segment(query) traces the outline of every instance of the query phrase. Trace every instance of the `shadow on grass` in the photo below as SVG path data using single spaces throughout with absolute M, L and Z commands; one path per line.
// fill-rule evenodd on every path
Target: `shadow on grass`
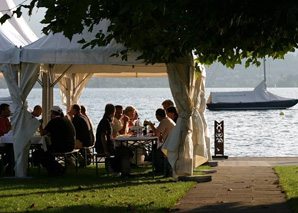
M 296 198 L 292 198 L 288 200 L 288 202 L 292 211 L 292 212 L 297 213 L 298 213 L 298 197 Z
M 66 193 L 83 192 L 106 189 L 118 188 L 141 185 L 145 184 L 150 185 L 150 184 L 161 185 L 168 183 L 173 182 L 171 178 L 165 178 L 161 176 L 156 176 L 153 180 L 150 168 L 146 167 L 137 168 L 132 170 L 133 177 L 129 178 L 113 177 L 107 177 L 104 167 L 99 168 L 99 175 L 97 178 L 95 171 L 95 166 L 91 166 L 86 168 L 81 168 L 76 173 L 74 168 L 68 169 L 66 177 L 48 177 L 44 174 L 39 174 L 37 169 L 32 169 L 31 174 L 34 175 L 32 179 L 28 180 L 12 179 L 2 180 L 0 183 L 0 190 L 26 190 L 27 192 L 20 193 L 14 194 L 14 197 L 20 197 L 34 194 L 35 195 L 43 195 L 55 193 L 61 194 Z M 10 197 L 12 195 L 5 195 L 1 194 L 0 198 Z M 41 192 L 35 192 L 38 188 Z M 36 190 L 33 192 L 29 190 Z M 65 189 L 67 188 L 73 188 L 71 189 Z M 59 188 L 59 191 L 56 189 Z
M 291 212 L 288 203 L 284 202 L 280 203 L 266 204 L 257 204 L 252 206 L 251 204 L 241 203 L 237 202 L 221 203 L 216 203 L 216 202 L 212 205 L 202 205 L 198 207 L 197 208 L 198 204 L 191 203 L 187 205 L 187 208 L 179 209 L 179 206 L 175 207 L 171 209 L 171 212 L 207 212 L 234 213 L 250 213 L 254 212 L 263 213 L 282 213 Z
M 129 205 L 125 205 L 110 207 L 100 204 L 97 205 L 99 206 L 83 205 L 77 205 L 66 207 L 58 207 L 50 206 L 41 210 L 35 209 L 34 212 L 61 212 L 65 213 L 70 212 L 70 213 L 81 212 L 95 213 L 102 212 L 107 212 L 111 213 L 116 212 L 114 213 L 125 212 L 169 212 L 170 209 L 162 208 L 151 208 L 149 203 L 148 206 L 140 205 L 135 205 L 133 206 Z

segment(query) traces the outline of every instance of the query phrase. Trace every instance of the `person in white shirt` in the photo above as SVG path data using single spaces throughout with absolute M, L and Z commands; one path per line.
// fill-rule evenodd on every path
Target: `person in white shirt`
M 124 115 L 123 112 L 123 107 L 120 105 L 116 105 L 115 107 L 116 109 L 114 118 L 112 126 L 113 132 L 112 131 L 113 138 L 117 137 L 120 134 L 124 134 L 128 132 L 127 125 L 128 120 L 129 120 L 128 116 Z
M 156 110 L 156 117 L 159 122 L 160 122 L 157 128 L 154 125 L 151 121 L 147 121 L 146 123 L 148 123 L 155 134 L 155 135 L 159 137 L 159 144 L 163 144 L 174 127 L 176 125 L 173 120 L 167 117 L 166 114 L 165 110 L 161 108 L 160 108 Z M 156 149 L 155 156 L 155 160 L 154 164 L 156 173 L 162 172 L 164 167 L 165 157 L 161 150 L 162 145 L 158 147 L 153 147 L 153 149 Z M 170 166 L 168 162 L 168 167 L 167 165 L 168 170 L 167 173 L 170 174 Z

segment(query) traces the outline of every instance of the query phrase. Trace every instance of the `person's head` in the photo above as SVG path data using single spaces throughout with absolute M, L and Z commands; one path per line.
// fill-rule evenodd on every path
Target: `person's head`
M 80 105 L 77 104 L 73 104 L 71 107 L 70 111 L 69 112 L 70 115 L 74 116 L 80 113 L 81 111 Z
M 137 110 L 135 110 L 135 113 L 133 119 L 135 122 L 139 117 L 139 115 Z
M 105 106 L 105 110 L 104 117 L 108 117 L 112 119 L 113 119 L 113 118 L 115 115 L 115 106 L 112 104 L 108 104 Z
M 160 108 L 156 110 L 156 117 L 158 121 L 160 121 L 164 118 L 166 117 L 166 113 L 164 109 Z
M 51 109 L 51 119 L 53 119 L 57 117 L 57 116 L 61 116 L 59 117 L 63 116 L 63 110 L 58 106 L 53 106 Z
M 123 107 L 120 105 L 116 105 L 115 108 L 116 109 L 115 114 L 115 118 L 119 119 L 118 120 L 122 117 L 123 113 Z
M 124 111 L 124 114 L 128 116 L 131 120 L 133 120 L 135 113 L 136 110 L 135 109 L 133 106 L 127 106 Z
M 81 112 L 84 116 L 85 114 L 86 116 L 87 110 L 86 106 L 82 105 L 80 106 Z
M 162 105 L 164 110 L 166 110 L 168 107 L 173 106 L 174 106 L 174 104 L 171 100 L 167 99 L 168 100 L 163 101 Z
M 0 115 L 2 115 L 2 116 L 7 118 L 8 117 L 10 116 L 11 111 L 10 110 L 10 106 L 8 104 L 4 103 L 0 105 Z
M 34 108 L 32 113 L 34 117 L 39 117 L 41 115 L 42 111 L 42 107 L 40 105 L 36 105 Z
M 166 112 L 168 117 L 171 118 L 175 123 L 177 120 L 178 116 L 178 112 L 176 107 L 172 106 L 171 106 L 167 108 Z

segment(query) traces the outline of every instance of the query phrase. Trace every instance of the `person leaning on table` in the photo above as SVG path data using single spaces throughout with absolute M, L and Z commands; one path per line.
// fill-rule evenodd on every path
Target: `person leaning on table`
M 51 110 L 51 116 L 50 114 L 51 119 L 48 123 L 45 128 L 41 128 L 40 132 L 42 136 L 47 135 L 51 138 L 51 145 L 47 146 L 47 151 L 45 152 L 40 148 L 35 154 L 37 159 L 39 160 L 43 167 L 47 169 L 49 176 L 56 176 L 63 175 L 66 170 L 63 166 L 56 161 L 52 153 L 70 152 L 74 149 L 75 141 L 75 130 L 73 126 L 69 120 L 65 118 L 62 109 L 58 106 L 53 106 Z

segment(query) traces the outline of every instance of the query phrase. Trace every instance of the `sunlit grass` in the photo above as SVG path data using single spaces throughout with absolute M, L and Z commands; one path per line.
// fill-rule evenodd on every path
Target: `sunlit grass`
M 283 189 L 286 193 L 286 197 L 292 211 L 298 213 L 298 166 L 278 166 L 274 168 L 279 177 L 279 182 Z
M 77 174 L 74 169 L 68 169 L 66 177 L 47 177 L 44 169 L 39 176 L 37 169 L 30 170 L 33 178 L 28 180 L 6 179 L 0 180 L 0 212 L 16 212 L 31 211 L 54 212 L 117 212 L 146 211 L 162 212 L 166 211 L 194 185 L 194 182 L 173 182 L 171 178 L 165 178 L 161 176 L 157 176 L 153 179 L 150 173 L 151 167 L 146 167 L 138 168 L 133 170 L 134 177 L 126 179 L 118 177 L 107 177 L 103 167 L 100 167 L 98 178 L 96 175 L 94 165 L 87 168 L 80 168 Z

